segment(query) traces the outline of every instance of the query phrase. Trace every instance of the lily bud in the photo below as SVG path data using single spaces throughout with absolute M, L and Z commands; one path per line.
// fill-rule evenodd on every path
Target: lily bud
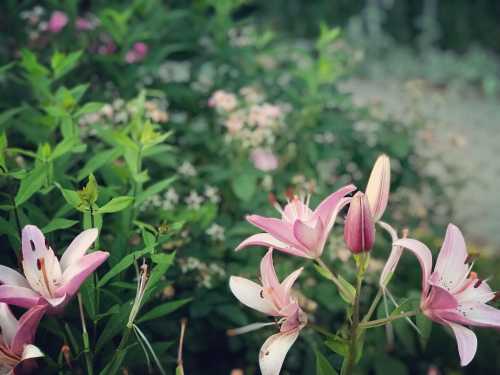
M 374 222 L 366 195 L 361 192 L 359 192 L 354 195 L 350 204 L 344 227 L 344 237 L 347 247 L 354 253 L 368 252 L 372 249 L 375 237 L 375 227 Z
M 366 194 L 374 221 L 378 221 L 382 216 L 387 206 L 389 196 L 390 184 L 390 160 L 388 156 L 382 153 L 378 158 L 372 170 L 366 189 Z

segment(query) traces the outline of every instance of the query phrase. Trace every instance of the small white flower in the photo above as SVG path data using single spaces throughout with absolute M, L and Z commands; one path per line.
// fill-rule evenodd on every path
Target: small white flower
M 178 169 L 178 173 L 187 177 L 192 177 L 196 176 L 197 172 L 193 165 L 187 161 L 184 161 Z
M 215 187 L 208 185 L 207 186 L 206 184 L 204 193 L 208 200 L 211 202 L 216 204 L 220 202 L 220 198 L 218 189 Z
M 195 191 L 191 191 L 189 196 L 185 199 L 185 201 L 189 208 L 197 210 L 198 209 L 199 209 L 204 200 L 205 199 L 201 196 Z
M 206 234 L 211 237 L 212 240 L 217 241 L 224 241 L 225 237 L 225 228 L 215 223 L 214 223 L 206 230 Z

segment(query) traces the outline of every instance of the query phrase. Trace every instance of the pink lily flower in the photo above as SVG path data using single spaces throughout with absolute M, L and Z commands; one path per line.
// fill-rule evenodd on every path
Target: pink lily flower
M 278 375 L 281 369 L 287 353 L 298 337 L 301 329 L 307 324 L 307 316 L 300 308 L 296 299 L 291 294 L 291 289 L 294 283 L 304 268 L 297 269 L 280 283 L 275 272 L 272 257 L 272 248 L 267 253 L 263 258 L 260 267 L 262 285 L 241 277 L 231 276 L 229 285 L 232 292 L 239 301 L 249 307 L 270 316 L 280 318 L 277 323 L 256 323 L 228 332 L 232 335 L 244 333 L 269 325 L 279 324 L 280 332 L 271 336 L 264 342 L 259 355 L 259 363 L 262 375 Z
M 500 328 L 500 310 L 486 304 L 495 298 L 495 294 L 484 280 L 479 279 L 476 273 L 471 271 L 472 266 L 468 264 L 469 258 L 466 248 L 465 241 L 459 229 L 454 224 L 449 224 L 443 244 L 432 272 L 432 254 L 428 247 L 419 241 L 412 239 L 399 239 L 395 244 L 411 251 L 416 255 L 422 269 L 422 283 L 421 310 L 430 319 L 438 323 L 450 327 L 455 336 L 462 366 L 469 364 L 474 357 L 477 349 L 477 338 L 473 331 L 463 325 Z
M 361 192 L 357 192 L 352 199 L 345 222 L 344 229 L 344 237 L 347 248 L 351 250 L 354 254 L 358 254 L 362 252 L 369 252 L 373 247 L 375 239 L 375 226 L 370 209 L 368 200 L 365 194 Z
M 326 241 L 333 226 L 338 213 L 352 199 L 344 197 L 356 189 L 355 185 L 347 185 L 334 192 L 321 202 L 313 212 L 309 207 L 309 195 L 304 202 L 296 196 L 282 209 L 277 202 L 273 202 L 274 206 L 281 215 L 281 219 L 265 217 L 257 215 L 250 215 L 246 217 L 247 221 L 266 232 L 253 235 L 238 245 L 237 251 L 249 246 L 260 246 L 271 247 L 286 253 L 306 258 L 313 259 L 321 257 Z
M 26 225 L 22 231 L 22 261 L 24 276 L 10 268 L 0 265 L 0 301 L 17 306 L 28 308 L 41 304 L 48 305 L 48 313 L 55 313 L 61 310 L 77 292 L 81 285 L 91 273 L 95 271 L 108 257 L 110 253 L 98 251 L 86 255 L 87 251 L 96 239 L 98 234 L 97 228 L 86 230 L 75 237 L 62 256 L 59 261 L 38 227 L 31 225 Z
M 46 310 L 45 306 L 36 306 L 26 312 L 19 321 L 15 317 L 6 303 L 0 303 L 0 374 L 12 375 L 21 370 L 32 368 L 32 364 L 26 361 L 45 356 L 40 349 L 33 345 L 34 338 L 38 325 Z

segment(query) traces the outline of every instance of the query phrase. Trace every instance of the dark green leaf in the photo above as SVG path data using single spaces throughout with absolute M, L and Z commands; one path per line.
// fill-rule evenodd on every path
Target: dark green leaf
M 188 298 L 180 300 L 168 302 L 160 305 L 154 308 L 146 313 L 139 319 L 138 319 L 137 323 L 140 323 L 159 318 L 169 314 L 174 311 L 180 308 L 191 301 L 193 298 Z

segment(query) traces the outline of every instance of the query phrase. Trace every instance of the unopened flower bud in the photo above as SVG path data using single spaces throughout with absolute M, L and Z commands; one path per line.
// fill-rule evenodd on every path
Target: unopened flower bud
M 389 196 L 390 184 L 390 158 L 384 154 L 379 156 L 372 170 L 366 189 L 366 194 L 374 221 L 378 221 L 382 216 L 387 206 Z
M 375 227 L 374 222 L 366 195 L 362 192 L 358 192 L 353 197 L 349 208 L 345 223 L 344 232 L 344 237 L 347 247 L 354 253 L 369 252 L 373 246 L 375 237 Z

